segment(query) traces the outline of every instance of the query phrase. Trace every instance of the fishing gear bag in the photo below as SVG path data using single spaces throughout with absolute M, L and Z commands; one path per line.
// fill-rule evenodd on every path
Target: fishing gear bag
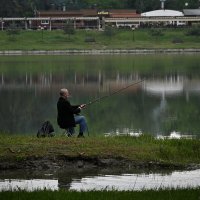
M 42 125 L 38 130 L 37 135 L 38 139 L 40 137 L 53 137 L 54 135 L 54 130 L 53 125 L 49 122 L 51 121 L 45 121 Z

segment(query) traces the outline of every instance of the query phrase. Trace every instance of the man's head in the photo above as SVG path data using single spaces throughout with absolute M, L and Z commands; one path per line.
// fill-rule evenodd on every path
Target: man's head
M 67 89 L 66 88 L 62 88 L 60 91 L 60 96 L 64 98 L 68 98 L 70 95 Z

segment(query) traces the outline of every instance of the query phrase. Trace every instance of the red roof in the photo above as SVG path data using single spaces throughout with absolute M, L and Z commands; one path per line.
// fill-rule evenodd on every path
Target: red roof
M 114 9 L 109 11 L 110 15 L 110 17 L 115 18 L 130 18 L 137 17 L 140 15 L 136 13 L 136 10 L 123 9 L 117 10 L 119 9 Z
M 79 10 L 75 10 L 59 11 L 38 11 L 37 14 L 38 17 L 85 17 L 89 16 L 91 17 L 98 16 L 98 12 L 106 12 L 109 17 L 116 18 L 131 18 L 140 16 L 140 15 L 136 13 L 136 10 L 122 9 L 114 9 L 103 11 L 98 11 L 95 9 L 83 9 Z
M 136 13 L 136 10 L 130 9 L 110 9 L 109 12 L 112 13 L 124 13 L 122 14 L 129 13 Z
M 97 16 L 97 10 L 95 9 L 81 9 L 80 11 L 83 15 L 83 16 L 87 17 L 88 16 Z
M 73 10 L 69 11 L 38 11 L 37 13 L 38 17 L 68 17 L 75 16 L 79 17 L 77 16 L 82 16 L 82 12 L 81 14 L 80 10 Z

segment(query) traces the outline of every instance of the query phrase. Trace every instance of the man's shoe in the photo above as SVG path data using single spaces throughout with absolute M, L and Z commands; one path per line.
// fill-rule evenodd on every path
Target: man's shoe
M 85 138 L 83 137 L 85 136 L 81 135 L 76 136 L 79 138 Z
M 80 138 L 84 138 L 84 137 L 83 133 L 78 133 L 80 134 L 76 137 Z
M 64 136 L 68 137 L 72 137 L 72 134 L 66 131 L 64 132 Z

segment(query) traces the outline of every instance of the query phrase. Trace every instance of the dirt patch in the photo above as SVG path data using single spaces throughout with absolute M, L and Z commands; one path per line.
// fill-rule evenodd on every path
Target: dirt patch
M 0 165 L 0 170 L 21 169 L 48 169 L 52 170 L 55 169 L 59 169 L 66 168 L 64 169 L 82 168 L 86 169 L 95 168 L 107 168 L 118 167 L 122 169 L 157 169 L 190 169 L 188 170 L 196 169 L 200 168 L 200 164 L 194 164 L 184 165 L 178 164 L 164 163 L 149 161 L 151 162 L 134 161 L 121 158 L 101 158 L 93 157 L 95 158 L 89 157 L 74 157 L 60 156 L 57 156 L 53 157 L 28 157 L 27 159 L 19 160 L 1 160 Z

